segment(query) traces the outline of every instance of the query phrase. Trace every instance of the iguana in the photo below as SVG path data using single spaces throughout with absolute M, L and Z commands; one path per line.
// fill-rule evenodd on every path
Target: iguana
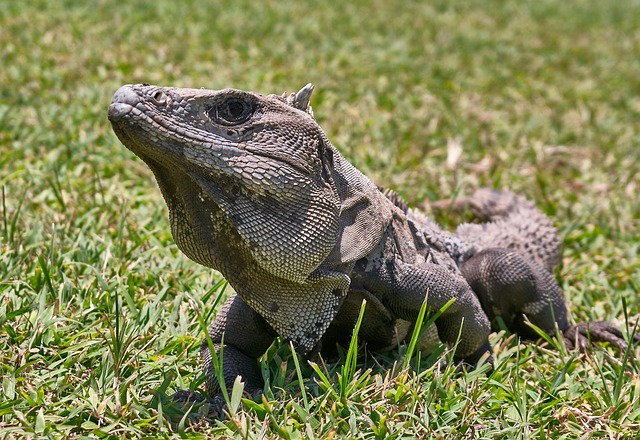
M 340 154 L 314 119 L 309 102 L 313 88 L 310 84 L 292 95 L 267 95 L 232 89 L 217 90 L 169 88 L 140 84 L 122 86 L 114 95 L 107 115 L 120 141 L 146 163 L 153 172 L 168 207 L 172 233 L 179 249 L 196 262 L 219 271 L 235 290 L 216 317 L 209 333 L 217 352 L 223 343 L 223 372 L 227 388 L 241 375 L 248 393 L 260 392 L 263 382 L 257 361 L 278 335 L 291 342 L 300 354 L 309 356 L 321 349 L 348 342 L 363 299 L 368 301 L 359 337 L 373 350 L 389 349 L 403 339 L 426 298 L 429 314 L 439 311 L 451 298 L 456 300 L 435 322 L 440 340 L 454 347 L 454 360 L 473 366 L 484 356 L 490 364 L 493 359 L 488 337 L 499 316 L 509 329 L 527 338 L 537 338 L 528 321 L 551 335 L 559 328 L 568 346 L 586 347 L 590 341 L 607 342 L 624 350 L 626 343 L 618 327 L 605 321 L 571 325 L 562 292 L 551 273 L 559 261 L 560 240 L 550 220 L 530 202 L 512 193 L 481 189 L 463 200 L 486 223 L 460 225 L 454 233 L 447 232 L 417 210 L 411 209 L 393 192 L 379 188 Z M 209 396 L 221 393 L 206 338 L 201 349 Z

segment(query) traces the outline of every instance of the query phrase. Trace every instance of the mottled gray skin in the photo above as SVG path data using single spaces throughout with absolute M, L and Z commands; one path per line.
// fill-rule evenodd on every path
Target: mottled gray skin
M 219 91 L 127 85 L 115 92 L 108 115 L 119 140 L 151 167 L 169 209 L 172 232 L 179 248 L 192 260 L 220 271 L 236 291 L 219 312 L 209 332 L 216 351 L 220 350 L 224 335 L 223 372 L 228 388 L 241 375 L 248 393 L 259 392 L 263 384 L 257 361 L 278 335 L 290 341 L 303 356 L 348 342 L 363 298 L 367 305 L 360 337 L 373 350 L 386 350 L 402 341 L 428 295 L 428 312 L 436 312 L 452 298 L 456 301 L 435 321 L 440 339 L 455 348 L 454 359 L 474 366 L 483 355 L 492 363 L 491 349 L 487 338 L 498 315 L 512 331 L 535 338 L 525 319 L 553 335 L 557 325 L 569 345 L 588 346 L 588 339 L 606 341 L 623 348 L 626 344 L 616 326 L 602 322 L 570 326 L 563 295 L 550 273 L 559 260 L 560 241 L 550 221 L 528 201 L 509 192 L 484 190 L 460 200 L 488 223 L 461 225 L 454 234 L 445 231 L 418 211 L 409 209 L 394 193 L 377 188 L 330 144 L 308 107 L 311 85 L 288 97 L 226 89 Z M 209 395 L 220 394 L 207 341 L 201 347 Z

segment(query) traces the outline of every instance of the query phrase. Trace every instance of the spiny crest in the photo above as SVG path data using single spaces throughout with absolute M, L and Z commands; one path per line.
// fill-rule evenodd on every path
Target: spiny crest
M 314 87 L 310 82 L 296 93 L 291 93 L 288 97 L 285 91 L 282 96 L 290 106 L 294 107 L 307 113 L 313 117 L 313 113 L 312 108 L 309 103 L 311 95 L 314 89 Z
M 378 188 L 396 207 L 400 208 L 403 212 L 407 213 L 409 209 L 408 205 L 402 197 L 394 191 L 388 188 L 383 188 L 385 187 L 378 186 Z

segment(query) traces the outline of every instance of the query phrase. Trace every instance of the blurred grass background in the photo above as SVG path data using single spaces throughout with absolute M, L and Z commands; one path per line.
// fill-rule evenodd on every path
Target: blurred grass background
M 153 391 L 188 387 L 198 374 L 196 354 L 202 332 L 196 314 L 211 317 L 218 276 L 180 256 L 170 235 L 164 204 L 148 169 L 116 140 L 105 117 L 112 93 L 122 84 L 142 82 L 185 87 L 238 88 L 267 93 L 293 92 L 310 81 L 316 85 L 312 103 L 317 120 L 343 154 L 377 183 L 395 189 L 413 205 L 428 209 L 428 202 L 486 186 L 511 189 L 532 199 L 556 221 L 565 242 L 564 263 L 558 274 L 576 319 L 623 319 L 623 298 L 632 316 L 638 314 L 640 282 L 640 1 L 510 1 L 357 1 L 338 4 L 312 1 L 86 1 L 0 1 L 0 184 L 2 188 L 0 252 L 0 369 L 0 436 L 171 436 L 172 429 L 160 415 Z M 638 370 L 627 376 L 605 355 L 599 359 L 615 371 L 594 385 L 594 368 L 586 358 L 558 358 L 555 353 L 527 345 L 519 361 L 510 360 L 518 342 L 510 339 L 504 348 L 503 377 L 481 382 L 477 392 L 499 397 L 501 384 L 512 384 L 514 395 L 545 403 L 511 414 L 509 399 L 470 400 L 470 408 L 442 410 L 467 391 L 466 385 L 446 389 L 414 416 L 399 416 L 396 435 L 474 435 L 540 436 L 552 427 L 558 435 L 631 436 L 640 422 Z M 330 411 L 319 425 L 292 414 L 290 405 L 300 397 L 293 391 L 271 415 L 270 436 L 380 436 L 371 426 L 392 426 L 363 416 L 345 402 L 347 413 Z M 258 436 L 265 415 L 254 409 L 242 423 L 212 424 L 207 428 L 217 435 Z M 559 379 L 560 394 L 546 394 L 538 384 L 546 371 L 568 371 L 577 368 L 575 388 Z M 433 213 L 447 226 L 460 220 L 446 213 Z M 435 368 L 429 383 L 447 384 Z M 114 323 L 116 311 L 126 318 L 127 325 Z M 374 404 L 364 396 L 355 407 Z M 535 369 L 523 378 L 519 368 Z

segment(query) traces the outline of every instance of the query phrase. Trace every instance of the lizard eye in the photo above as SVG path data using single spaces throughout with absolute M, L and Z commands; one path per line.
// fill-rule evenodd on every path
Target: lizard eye
M 247 121 L 251 116 L 253 112 L 253 106 L 246 100 L 236 97 L 231 97 L 211 108 L 208 113 L 211 119 L 214 121 L 224 125 L 236 125 Z
M 152 99 L 156 104 L 162 105 L 166 103 L 166 95 L 161 91 L 157 91 L 153 94 Z

